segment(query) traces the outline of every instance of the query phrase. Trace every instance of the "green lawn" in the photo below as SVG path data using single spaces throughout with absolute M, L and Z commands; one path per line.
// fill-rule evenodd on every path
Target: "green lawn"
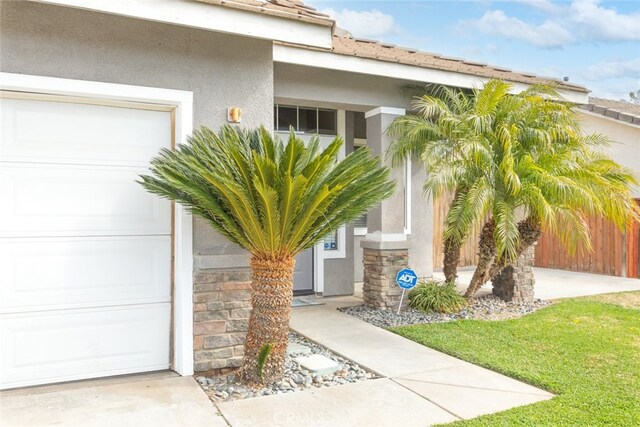
M 621 294 L 563 300 L 520 319 L 490 322 L 474 320 L 393 328 L 394 332 L 430 347 L 532 384 L 557 394 L 555 399 L 453 424 L 464 426 L 640 426 L 640 291 Z

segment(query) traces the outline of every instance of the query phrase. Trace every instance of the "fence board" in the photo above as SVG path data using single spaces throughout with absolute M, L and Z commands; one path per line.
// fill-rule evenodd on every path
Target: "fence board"
M 565 249 L 558 237 L 548 233 L 544 233 L 536 246 L 535 257 L 535 267 L 553 268 L 617 276 L 638 277 L 639 238 L 640 230 L 636 222 L 628 228 L 626 233 L 622 233 L 614 224 L 602 218 L 588 218 L 588 222 L 593 252 L 578 249 L 573 256 Z M 623 259 L 626 252 L 626 272 L 623 266 Z
M 640 246 L 640 227 L 638 223 L 633 220 L 627 230 L 625 242 L 626 242 L 626 269 L 627 277 L 633 277 L 637 278 L 640 277 L 639 259 L 640 255 L 639 244 Z

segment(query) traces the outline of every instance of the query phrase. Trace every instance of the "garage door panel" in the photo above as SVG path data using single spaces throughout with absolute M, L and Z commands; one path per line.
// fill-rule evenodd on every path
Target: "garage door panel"
M 0 312 L 4 313 L 24 311 L 103 306 L 149 302 L 170 302 L 171 236 L 147 236 L 142 237 L 119 237 L 0 239 L 0 270 L 3 278 L 0 290 Z
M 1 125 L 0 160 L 39 162 L 78 162 L 83 163 L 148 164 L 149 160 L 162 148 L 169 148 L 171 144 L 171 112 L 155 111 L 94 105 L 12 99 L 0 99 Z
M 150 160 L 163 148 L 171 148 L 173 139 L 173 117 L 170 109 L 153 105 L 120 102 L 107 107 L 107 101 L 72 98 L 49 95 L 1 93 L 0 102 L 0 281 L 0 389 L 139 372 L 168 369 L 170 365 L 172 250 L 172 203 L 147 192 L 136 182 L 148 169 Z
M 171 214 L 169 202 L 147 192 L 136 181 L 145 170 L 132 168 L 58 165 L 51 166 L 13 163 L 3 163 L 0 168 L 0 236 L 111 235 L 136 234 L 169 234 L 171 230 Z
M 72 310 L 45 312 L 17 315 L 2 315 L 0 333 L 2 346 L 0 376 L 3 388 L 9 388 L 62 381 L 165 369 L 169 368 L 169 337 L 167 332 L 170 321 L 170 303 L 89 310 Z

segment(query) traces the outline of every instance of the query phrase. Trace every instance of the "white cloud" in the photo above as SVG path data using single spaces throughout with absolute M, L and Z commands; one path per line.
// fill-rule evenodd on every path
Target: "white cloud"
M 461 22 L 461 26 L 474 28 L 486 34 L 501 36 L 507 38 L 522 40 L 538 47 L 555 48 L 584 41 L 599 42 L 622 41 L 640 41 L 640 11 L 628 14 L 618 13 L 615 9 L 602 6 L 599 0 L 573 0 L 570 4 L 555 3 L 549 0 L 517 0 L 548 15 L 547 19 L 541 24 L 530 23 L 516 17 L 508 16 L 501 10 L 493 10 L 486 12 L 480 19 Z
M 350 10 L 348 9 L 336 10 L 331 8 L 320 11 L 329 15 L 336 20 L 338 26 L 348 31 L 357 37 L 370 38 L 381 37 L 396 32 L 396 25 L 393 16 L 384 13 L 376 9 L 361 11 Z
M 493 10 L 485 13 L 479 20 L 468 23 L 484 33 L 489 34 L 498 35 L 503 37 L 517 39 L 525 41 L 539 47 L 560 47 L 573 41 L 572 34 L 555 21 L 548 20 L 539 25 L 533 25 L 525 22 L 517 18 L 507 16 L 502 10 Z
M 518 0 L 519 3 L 525 4 L 533 8 L 549 13 L 556 13 L 561 11 L 561 7 L 549 0 Z
M 591 96 L 609 99 L 627 99 L 630 92 L 640 90 L 640 79 L 631 79 L 625 78 L 611 81 L 600 81 L 591 83 L 588 87 L 592 90 Z
M 603 62 L 590 66 L 582 73 L 584 78 L 593 81 L 616 78 L 625 78 L 640 79 L 640 57 L 628 60 L 614 60 Z
M 615 9 L 608 9 L 600 6 L 598 0 L 574 0 L 570 6 L 570 10 L 568 14 L 571 23 L 581 31 L 583 36 L 591 39 L 600 40 L 616 40 L 640 41 L 640 12 L 627 15 L 619 14 Z

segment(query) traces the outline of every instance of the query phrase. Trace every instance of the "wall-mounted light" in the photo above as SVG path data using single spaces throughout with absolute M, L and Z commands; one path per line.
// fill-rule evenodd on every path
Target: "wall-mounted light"
M 238 107 L 231 107 L 229 108 L 228 109 L 228 118 L 227 120 L 232 123 L 239 123 L 241 122 L 242 110 Z

